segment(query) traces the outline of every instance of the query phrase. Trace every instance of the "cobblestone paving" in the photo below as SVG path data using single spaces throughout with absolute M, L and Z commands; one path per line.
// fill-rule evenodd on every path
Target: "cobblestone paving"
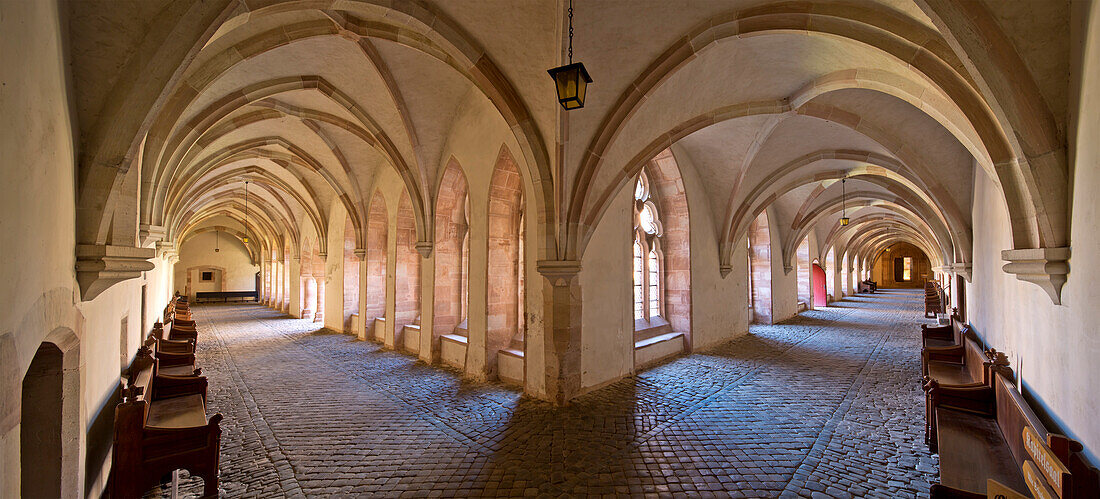
M 381 350 L 379 345 L 321 331 L 311 322 L 291 319 L 261 307 L 242 305 L 196 307 L 199 330 L 198 363 L 210 380 L 209 411 L 224 414 L 220 476 L 224 497 L 314 496 L 532 496 L 619 495 L 755 497 L 925 497 L 939 465 L 923 443 L 923 400 L 919 380 L 920 293 L 890 291 L 848 299 L 775 326 L 753 326 L 750 334 L 707 351 L 680 358 L 586 395 L 565 409 L 526 399 L 509 387 L 463 382 L 451 371 L 418 363 L 410 356 Z M 183 492 L 198 493 L 197 482 L 184 476 Z

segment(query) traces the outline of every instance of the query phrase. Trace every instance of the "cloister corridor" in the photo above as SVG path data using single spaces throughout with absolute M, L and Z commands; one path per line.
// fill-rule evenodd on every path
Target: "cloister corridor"
M 210 381 L 208 413 L 224 413 L 221 466 L 222 496 L 451 496 L 672 495 L 754 497 L 911 497 L 926 496 L 939 466 L 923 442 L 923 395 L 919 380 L 921 290 L 884 290 L 878 294 L 850 297 L 775 326 L 752 326 L 750 333 L 716 348 L 676 359 L 590 393 L 561 409 L 526 398 L 504 385 L 464 383 L 455 372 L 417 362 L 413 357 L 343 335 L 322 332 L 312 321 L 292 319 L 257 305 L 199 306 L 194 311 L 199 328 L 198 363 Z M 198 490 L 197 484 L 184 477 L 183 492 Z

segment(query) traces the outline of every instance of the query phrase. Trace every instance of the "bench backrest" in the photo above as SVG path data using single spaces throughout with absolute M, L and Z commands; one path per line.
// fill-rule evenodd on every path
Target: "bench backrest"
M 1023 431 L 1025 427 L 1030 427 L 1044 442 L 1047 438 L 1048 432 L 1014 385 L 1002 373 L 995 373 L 994 386 L 996 402 L 996 414 L 998 426 L 1018 465 L 1022 466 L 1024 461 L 1030 458 L 1023 437 Z
M 987 381 L 986 377 L 987 369 L 985 365 L 987 358 L 981 346 L 972 338 L 965 338 L 964 360 L 966 368 L 971 379 L 984 382 Z
M 964 341 L 964 338 L 966 338 L 969 331 L 969 325 L 957 320 L 953 316 L 952 320 L 953 332 L 954 341 L 958 344 Z

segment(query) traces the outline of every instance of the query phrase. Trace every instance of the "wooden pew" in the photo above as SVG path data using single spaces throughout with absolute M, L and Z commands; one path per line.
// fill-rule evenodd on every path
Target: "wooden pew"
M 931 498 L 985 498 L 991 484 L 1015 491 L 1030 490 L 1035 497 L 1055 497 L 1063 499 L 1096 498 L 1100 492 L 1100 474 L 1083 459 L 1080 444 L 1059 435 L 1050 434 L 1008 378 L 997 372 L 991 386 L 959 388 L 939 387 L 934 389 L 936 400 L 959 390 L 980 390 L 989 401 L 987 410 L 966 410 L 943 406 L 934 407 L 939 429 L 936 446 L 940 456 L 940 480 L 930 488 Z
M 927 281 L 925 285 L 925 317 L 936 317 L 937 315 L 945 312 L 946 295 L 937 281 Z
M 204 480 L 204 497 L 213 498 L 218 496 L 218 473 L 221 414 L 216 414 L 208 420 L 205 415 L 206 379 L 200 376 L 170 376 L 157 373 L 158 361 L 147 348 L 142 348 L 128 371 L 127 385 L 122 392 L 123 399 L 115 409 L 114 443 L 110 481 L 110 496 L 117 499 L 139 498 L 150 488 L 160 483 L 164 476 L 177 469 L 185 469 Z
M 195 353 L 195 340 L 170 340 L 165 336 L 163 325 L 157 322 L 151 331 L 149 337 L 157 340 L 159 346 L 158 349 L 160 351 L 176 353 Z
M 176 376 L 201 376 L 201 369 L 195 368 L 195 355 L 193 349 L 189 352 L 171 351 L 166 351 L 161 349 L 166 340 L 159 340 L 151 335 L 143 345 L 151 351 L 153 356 L 157 361 L 157 374 Z
M 964 322 L 958 315 L 957 309 L 954 309 L 950 320 L 951 324 L 943 326 L 934 326 L 922 324 L 921 329 L 922 340 L 924 348 L 933 347 L 951 347 L 963 344 L 964 339 L 970 332 L 969 325 Z
M 179 341 L 192 341 L 197 342 L 197 329 L 195 321 L 188 319 L 176 319 L 172 323 L 168 339 Z
M 966 337 L 961 345 L 945 347 L 927 347 L 922 349 L 921 356 L 922 377 L 926 380 L 933 380 L 942 385 L 954 385 L 989 384 L 989 373 L 987 363 L 992 356 L 997 356 L 996 350 L 984 351 L 975 338 L 971 337 Z
M 937 407 L 946 407 L 967 411 L 989 412 L 993 401 L 988 392 L 997 373 L 1010 380 L 1014 379 L 1007 357 L 1001 352 L 992 349 L 982 352 L 974 338 L 967 338 L 964 347 L 965 351 L 964 358 L 965 366 L 960 366 L 952 362 L 940 362 L 933 360 L 928 363 L 929 368 L 924 377 L 924 386 L 926 402 L 925 440 L 934 453 L 937 443 L 937 422 L 935 411 Z

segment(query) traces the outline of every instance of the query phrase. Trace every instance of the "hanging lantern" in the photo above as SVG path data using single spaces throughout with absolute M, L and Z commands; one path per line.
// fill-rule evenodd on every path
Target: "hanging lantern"
M 216 243 L 215 247 L 214 252 L 220 252 L 220 231 L 216 231 Z
M 549 75 L 554 79 L 559 102 L 565 110 L 577 109 L 584 106 L 587 84 L 593 82 L 582 62 L 573 63 L 573 50 L 572 46 L 573 32 L 573 11 L 572 0 L 571 0 L 568 11 L 569 25 L 569 37 L 568 54 L 569 64 L 548 70 Z
M 247 225 L 248 203 L 248 181 L 245 181 L 245 198 L 244 221 L 244 235 L 242 240 L 245 244 L 249 243 L 249 239 L 247 235 L 248 229 Z
M 849 225 L 850 219 L 846 215 L 846 197 L 845 184 L 846 178 L 842 178 L 842 216 L 840 219 L 840 225 L 845 226 Z

